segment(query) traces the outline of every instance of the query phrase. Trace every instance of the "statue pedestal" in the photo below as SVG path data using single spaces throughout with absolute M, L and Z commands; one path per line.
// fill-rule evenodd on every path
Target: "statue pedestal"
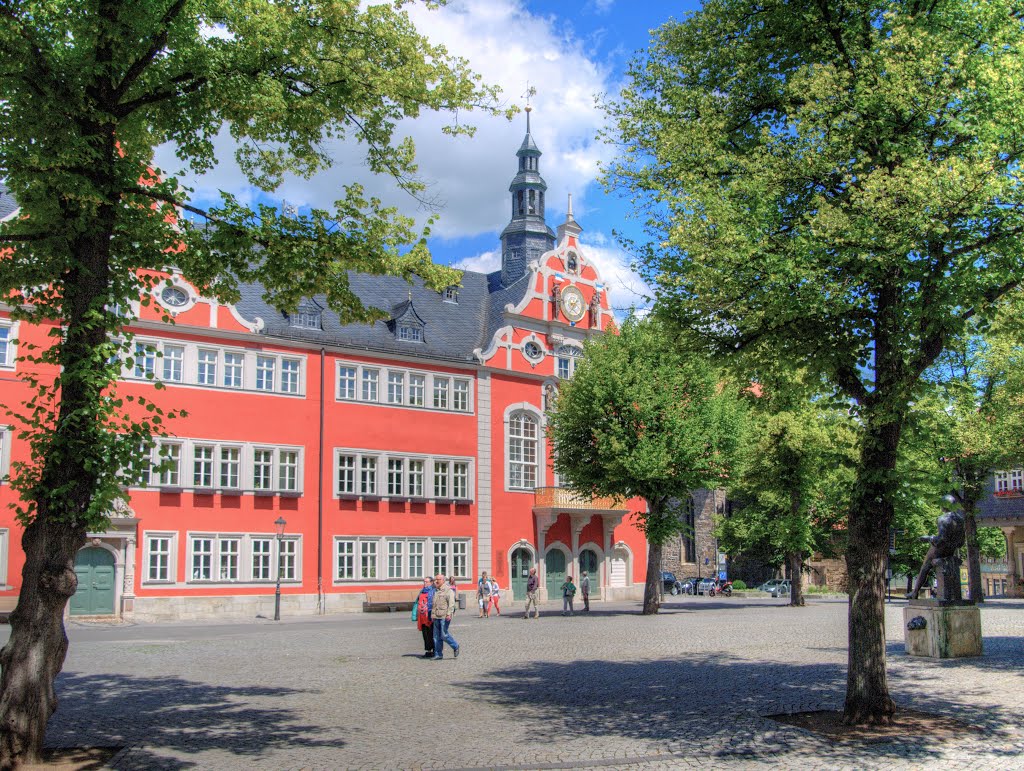
M 904 611 L 904 624 L 906 651 L 908 655 L 938 658 L 954 658 L 978 656 L 982 655 L 982 639 L 979 607 L 968 601 L 910 600 Z M 922 626 L 917 619 L 924 619 L 923 628 L 914 628 Z

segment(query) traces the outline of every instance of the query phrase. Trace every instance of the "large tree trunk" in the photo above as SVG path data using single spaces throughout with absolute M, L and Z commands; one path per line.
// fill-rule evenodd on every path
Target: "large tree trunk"
M 53 684 L 63 665 L 68 645 L 63 619 L 66 604 L 78 587 L 74 566 L 75 555 L 85 541 L 85 531 L 47 523 L 46 517 L 40 517 L 27 527 L 21 541 L 27 558 L 22 573 L 22 585 L 18 603 L 10 618 L 11 634 L 8 643 L 0 652 L 0 769 L 12 768 L 21 762 L 39 762 L 47 723 L 58 705 Z
M 970 599 L 976 603 L 984 603 L 984 594 L 982 582 L 980 559 L 980 548 L 978 538 L 978 528 L 973 505 L 965 502 L 963 508 L 965 524 L 965 538 L 968 572 L 968 586 Z
M 791 574 L 791 583 L 790 606 L 802 607 L 805 603 L 804 597 L 802 573 L 803 557 L 802 552 L 798 551 L 794 551 L 787 554 L 787 559 Z
M 850 513 L 847 564 L 849 577 L 848 654 L 848 672 L 844 719 L 850 724 L 891 722 L 896 706 L 888 692 L 885 660 L 884 593 L 889 529 L 894 514 L 891 499 L 898 444 L 903 421 L 874 425 L 869 421 L 864 436 L 856 489 Z
M 648 551 L 648 562 L 646 575 L 643 610 L 642 615 L 657 614 L 660 607 L 662 584 L 661 574 L 662 568 L 662 556 L 663 548 L 661 543 L 650 543 Z

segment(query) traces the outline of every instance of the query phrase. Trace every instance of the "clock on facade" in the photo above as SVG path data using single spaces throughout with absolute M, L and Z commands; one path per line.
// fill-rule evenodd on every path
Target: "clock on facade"
M 561 304 L 564 315 L 572 322 L 579 322 L 583 317 L 585 312 L 586 306 L 583 296 L 579 289 L 574 286 L 570 286 L 562 290 L 561 295 Z
M 189 302 L 190 298 L 187 292 L 176 286 L 167 286 L 162 291 L 160 295 L 161 302 L 166 306 L 173 308 L 180 308 L 186 306 Z

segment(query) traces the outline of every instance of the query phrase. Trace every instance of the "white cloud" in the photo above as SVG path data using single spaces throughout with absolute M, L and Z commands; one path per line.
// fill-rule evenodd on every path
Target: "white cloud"
M 474 256 L 461 259 L 453 263 L 452 267 L 463 270 L 487 274 L 501 269 L 501 255 L 499 250 L 490 250 Z
M 586 187 L 596 179 L 598 162 L 611 156 L 612 149 L 593 140 L 604 118 L 594 103 L 594 96 L 611 90 L 609 70 L 589 57 L 586 42 L 571 35 L 571 25 L 561 18 L 530 15 L 516 0 L 456 0 L 434 12 L 418 4 L 409 8 L 417 28 L 433 42 L 445 44 L 451 54 L 466 58 L 485 81 L 502 87 L 506 101 L 522 105 L 528 82 L 537 88 L 531 119 L 533 137 L 543 153 L 540 170 L 548 184 L 548 221 L 557 222 L 569 193 L 573 193 L 577 216 L 586 212 Z M 522 113 L 511 122 L 474 113 L 459 117 L 478 128 L 474 137 L 449 138 L 440 131 L 452 116 L 425 113 L 399 127 L 415 140 L 421 177 L 431 185 L 428 194 L 444 205 L 432 234 L 449 239 L 500 231 L 508 221 L 511 209 L 507 187 L 516 171 L 515 153 L 525 133 L 526 118 Z M 361 182 L 369 192 L 406 213 L 424 220 L 426 212 L 387 180 L 372 176 L 364 165 L 359 147 L 353 142 L 334 142 L 331 148 L 336 162 L 332 169 L 309 180 L 289 179 L 274 196 L 294 204 L 330 208 L 341 183 Z M 254 197 L 231 160 L 231 140 L 223 135 L 217 144 L 221 164 L 203 180 L 183 179 L 201 195 L 214 196 L 219 189 L 231 191 L 246 201 Z M 166 147 L 158 153 L 157 164 L 169 172 L 178 168 Z
M 631 257 L 603 233 L 588 234 L 584 232 L 581 237 L 581 250 L 584 256 L 595 265 L 608 292 L 610 305 L 619 317 L 624 317 L 630 308 L 643 309 L 648 308 L 651 304 L 648 298 L 652 293 L 646 284 L 632 268 Z

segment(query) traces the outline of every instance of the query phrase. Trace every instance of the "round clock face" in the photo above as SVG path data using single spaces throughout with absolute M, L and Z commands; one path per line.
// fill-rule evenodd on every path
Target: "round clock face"
M 568 319 L 573 322 L 577 322 L 583 318 L 585 312 L 586 306 L 583 296 L 579 289 L 573 286 L 569 286 L 561 292 L 561 303 L 563 312 Z
M 188 304 L 189 300 L 188 294 L 181 288 L 174 286 L 168 286 L 163 289 L 160 296 L 161 301 L 167 306 L 175 308 L 181 308 Z

